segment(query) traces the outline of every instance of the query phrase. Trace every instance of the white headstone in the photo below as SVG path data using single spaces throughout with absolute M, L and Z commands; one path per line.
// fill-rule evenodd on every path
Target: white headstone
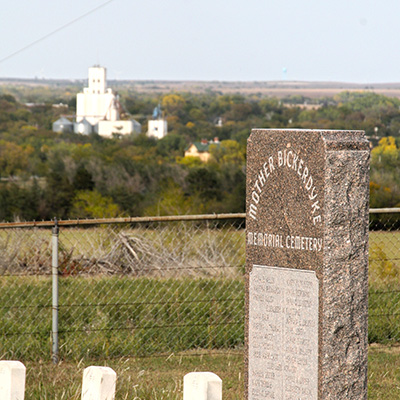
M 26 367 L 21 362 L 17 361 L 0 361 L 0 400 L 24 400 L 25 386 Z
M 216 374 L 209 372 L 192 372 L 184 376 L 184 389 L 183 400 L 222 400 L 222 381 Z
M 86 368 L 83 373 L 82 394 L 81 400 L 115 400 L 116 378 L 116 374 L 114 370 L 108 367 L 91 366 Z

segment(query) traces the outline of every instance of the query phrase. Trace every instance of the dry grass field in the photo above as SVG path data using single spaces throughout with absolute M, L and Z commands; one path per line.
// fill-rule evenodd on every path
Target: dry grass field
M 240 82 L 206 81 L 144 81 L 128 82 L 118 84 L 132 86 L 135 91 L 145 93 L 152 93 L 185 92 L 200 93 L 210 91 L 218 92 L 225 94 L 239 93 L 245 95 L 259 94 L 266 96 L 281 98 L 285 97 L 298 95 L 314 99 L 326 97 L 332 97 L 341 92 L 346 91 L 368 91 L 387 96 L 400 98 L 400 84 L 395 83 L 381 84 L 356 84 L 340 82 L 314 82 L 290 81 Z
M 343 82 L 281 81 L 169 81 L 160 80 L 142 81 L 135 81 L 125 80 L 117 81 L 109 80 L 109 86 L 121 89 L 128 88 L 133 90 L 138 93 L 151 93 L 158 94 L 176 92 L 190 92 L 194 93 L 215 92 L 226 94 L 239 93 L 245 95 L 261 94 L 259 95 L 281 98 L 289 96 L 298 95 L 314 99 L 326 97 L 332 97 L 337 94 L 344 91 L 369 91 L 391 97 L 396 97 L 400 98 L 400 83 L 368 83 L 362 84 Z M 45 87 L 54 90 L 63 86 L 75 86 L 80 87 L 85 84 L 85 80 L 52 80 L 6 79 L 0 79 L 0 87 L 25 87 L 34 89 L 40 87 Z

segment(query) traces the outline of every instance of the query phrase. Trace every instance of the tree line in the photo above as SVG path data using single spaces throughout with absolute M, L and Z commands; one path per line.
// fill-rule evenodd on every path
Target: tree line
M 144 130 L 155 106 L 160 104 L 168 122 L 169 134 L 159 142 L 143 135 L 107 138 L 93 134 L 89 136 L 51 132 L 51 125 L 61 114 L 74 115 L 74 92 L 69 88 L 61 89 L 46 101 L 47 89 L 42 93 L 37 87 L 33 93 L 22 90 L 12 92 L 5 86 L 0 93 L 0 219 L 5 221 L 103 217 L 232 212 L 245 212 L 245 183 L 246 141 L 252 128 L 285 128 L 362 129 L 371 137 L 379 137 L 372 152 L 371 177 L 371 207 L 391 207 L 400 205 L 399 172 L 400 100 L 371 93 L 344 92 L 332 98 L 319 99 L 313 110 L 303 106 L 316 101 L 297 96 L 280 99 L 256 95 L 224 94 L 216 92 L 199 93 L 139 94 L 120 88 L 121 99 L 127 117 L 133 117 L 141 122 Z M 198 159 L 184 157 L 184 151 L 190 143 L 204 139 L 211 140 L 215 137 L 219 138 L 220 146 L 210 146 L 211 160 L 204 164 Z M 51 103 L 55 101 L 69 106 L 54 108 Z M 39 99 L 36 105 L 25 105 L 27 99 L 33 102 Z

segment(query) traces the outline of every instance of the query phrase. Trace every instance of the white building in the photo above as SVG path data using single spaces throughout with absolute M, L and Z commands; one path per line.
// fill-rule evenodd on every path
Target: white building
M 153 112 L 153 119 L 148 121 L 148 129 L 147 136 L 149 137 L 153 137 L 157 139 L 161 139 L 165 137 L 166 136 L 168 132 L 168 128 L 167 121 L 163 118 L 160 105 L 157 105 L 159 106 L 155 108 Z
M 115 96 L 110 88 L 106 90 L 106 69 L 101 67 L 90 67 L 89 72 L 88 87 L 83 89 L 83 92 L 77 94 L 76 115 L 76 121 L 77 123 L 83 120 L 84 118 L 94 126 L 101 120 L 111 120 L 111 113 L 114 120 L 117 120 L 118 113 L 115 109 Z
M 158 139 L 161 139 L 167 135 L 167 121 L 163 119 L 158 119 L 160 120 L 149 120 L 148 123 L 148 131 L 147 135 L 150 137 L 154 137 Z
M 75 132 L 87 134 L 87 127 L 82 128 L 83 124 L 87 125 L 86 121 L 92 126 L 92 130 L 102 136 L 110 137 L 114 134 L 124 135 L 141 132 L 141 126 L 136 120 L 120 120 L 120 114 L 121 106 L 117 97 L 110 88 L 106 88 L 106 68 L 98 66 L 89 68 L 88 87 L 83 89 L 83 92 L 77 94 Z

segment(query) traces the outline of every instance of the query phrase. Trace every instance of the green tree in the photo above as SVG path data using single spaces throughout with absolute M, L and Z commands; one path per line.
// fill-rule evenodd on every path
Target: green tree
M 169 179 L 163 183 L 159 191 L 154 198 L 153 204 L 145 209 L 145 215 L 155 215 L 159 216 L 166 215 L 180 215 L 191 214 L 197 211 L 191 197 L 187 196 L 179 185 L 171 179 Z
M 398 166 L 399 153 L 399 149 L 397 148 L 395 138 L 390 136 L 388 137 L 384 137 L 379 141 L 379 145 L 371 151 L 372 161 L 373 166 L 380 168 L 386 168 L 390 170 L 392 168 Z
M 41 211 L 45 219 L 52 219 L 53 217 L 66 218 L 69 216 L 69 211 L 74 194 L 74 189 L 67 177 L 64 162 L 59 158 L 55 158 L 52 162 L 51 168 L 46 180 L 46 186 L 44 190 L 44 198 L 43 203 L 41 206 Z
M 161 106 L 163 110 L 165 110 L 166 113 L 170 115 L 177 115 L 181 112 L 182 112 L 186 104 L 186 102 L 185 98 L 178 94 L 169 94 L 165 96 L 164 96 L 161 102 Z
M 25 150 L 20 146 L 14 143 L 8 142 L 0 139 L 0 174 L 4 176 L 11 176 L 15 175 L 19 173 L 27 167 L 28 163 L 28 158 L 30 154 L 34 150 L 30 147 Z
M 114 203 L 111 197 L 104 197 L 97 191 L 84 190 L 82 191 L 78 191 L 73 200 L 70 212 L 70 218 L 114 218 L 122 215 L 122 212 L 118 205 Z
M 168 159 L 173 159 L 177 156 L 182 156 L 186 145 L 184 138 L 180 135 L 176 134 L 169 134 L 157 142 L 157 153 L 164 157 Z
M 209 151 L 215 161 L 219 164 L 232 164 L 243 165 L 245 162 L 245 148 L 240 146 L 238 142 L 234 140 L 224 140 L 218 145 L 214 144 L 210 145 Z
M 85 190 L 91 191 L 94 187 L 94 183 L 92 175 L 83 165 L 80 165 L 76 171 L 73 182 L 73 186 L 76 191 L 80 191 Z
M 189 192 L 192 196 L 197 195 L 202 201 L 217 200 L 221 200 L 221 183 L 219 180 L 218 175 L 215 169 L 211 167 L 201 167 L 197 168 L 191 168 L 187 176 L 186 181 L 188 186 Z

